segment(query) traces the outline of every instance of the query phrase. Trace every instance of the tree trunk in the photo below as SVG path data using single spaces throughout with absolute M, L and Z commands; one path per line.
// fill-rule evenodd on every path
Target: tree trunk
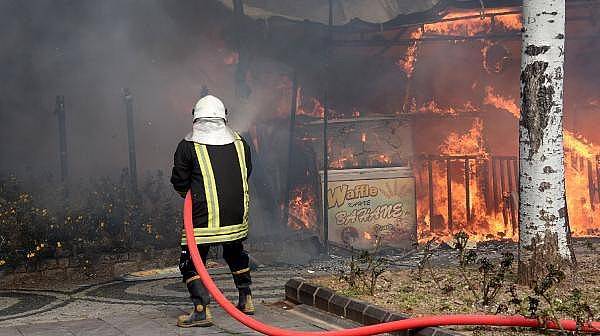
M 574 265 L 575 259 L 570 243 L 570 233 L 565 194 L 564 157 L 562 125 L 563 109 L 563 77 L 565 22 L 565 0 L 523 0 L 523 21 L 521 75 L 521 108 L 519 148 L 520 158 L 519 188 L 520 192 L 519 205 L 519 279 L 522 284 L 532 285 L 545 273 L 549 264 L 562 265 Z

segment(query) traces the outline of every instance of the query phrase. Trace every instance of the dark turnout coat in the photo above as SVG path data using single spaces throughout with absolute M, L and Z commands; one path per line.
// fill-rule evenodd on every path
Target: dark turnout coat
M 192 213 L 195 239 L 197 244 L 219 243 L 245 239 L 248 233 L 248 220 L 249 198 L 248 181 L 252 168 L 249 146 L 241 136 L 237 135 L 234 143 L 223 145 L 206 145 L 184 140 L 180 142 L 174 155 L 174 163 L 171 180 L 174 189 L 184 197 L 191 188 L 193 208 Z M 184 231 L 181 245 L 187 245 Z

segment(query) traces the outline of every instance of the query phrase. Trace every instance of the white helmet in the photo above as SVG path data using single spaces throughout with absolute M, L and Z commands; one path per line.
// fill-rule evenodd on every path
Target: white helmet
M 199 118 L 220 118 L 227 121 L 227 112 L 223 103 L 220 99 L 211 95 L 207 95 L 198 100 L 193 110 L 193 119 L 195 120 Z

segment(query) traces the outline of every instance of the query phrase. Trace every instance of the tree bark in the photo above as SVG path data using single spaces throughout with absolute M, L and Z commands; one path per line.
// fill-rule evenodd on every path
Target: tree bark
M 520 81 L 521 87 L 521 109 L 519 147 L 520 160 L 519 185 L 520 194 L 519 203 L 519 279 L 522 284 L 532 285 L 545 273 L 549 264 L 562 265 L 574 265 L 575 259 L 570 243 L 570 232 L 565 194 L 564 156 L 562 124 L 563 112 L 563 79 L 565 20 L 565 0 L 523 0 L 523 17 L 521 71 Z

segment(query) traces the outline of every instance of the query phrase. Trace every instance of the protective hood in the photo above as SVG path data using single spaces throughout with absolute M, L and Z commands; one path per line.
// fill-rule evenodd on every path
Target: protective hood
M 194 122 L 192 131 L 186 135 L 185 140 L 208 145 L 226 145 L 234 142 L 235 138 L 235 134 L 233 130 L 227 126 L 224 120 L 220 118 L 200 118 Z

